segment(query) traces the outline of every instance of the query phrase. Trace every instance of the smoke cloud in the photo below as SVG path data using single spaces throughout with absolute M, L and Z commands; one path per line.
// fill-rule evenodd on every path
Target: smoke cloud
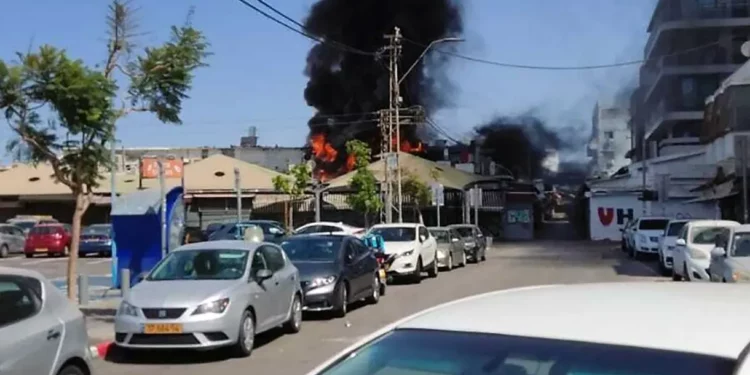
M 311 156 L 326 173 L 341 173 L 340 168 L 346 164 L 345 142 L 353 138 L 367 142 L 376 154 L 380 152 L 380 133 L 378 127 L 378 116 L 371 113 L 388 107 L 389 94 L 387 54 L 378 59 L 371 55 L 347 51 L 335 43 L 319 43 L 309 51 L 305 73 L 309 79 L 304 95 L 308 104 L 316 109 L 317 113 L 309 122 L 310 133 L 308 139 L 311 146 Z M 395 26 L 399 27 L 404 37 L 400 68 L 402 72 L 413 64 L 422 53 L 425 45 L 440 38 L 460 36 L 463 30 L 461 7 L 453 0 L 321 0 L 313 5 L 304 26 L 308 32 L 325 40 L 333 41 L 367 52 L 378 52 L 387 42 L 383 35 L 392 33 Z M 446 78 L 443 73 L 447 58 L 438 54 L 429 54 L 410 74 L 401 86 L 402 107 L 423 106 L 428 113 L 442 106 L 446 102 L 445 90 L 440 90 Z M 414 127 L 402 128 L 402 139 L 418 143 L 419 137 Z M 315 150 L 334 149 L 321 159 Z M 326 147 L 314 145 L 318 141 L 324 141 Z

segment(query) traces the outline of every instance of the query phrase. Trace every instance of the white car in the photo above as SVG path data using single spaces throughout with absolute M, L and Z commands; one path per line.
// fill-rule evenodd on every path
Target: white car
M 728 236 L 718 241 L 716 247 L 711 250 L 711 259 L 709 269 L 710 280 L 714 282 L 735 283 L 750 283 L 750 225 L 739 225 L 731 228 Z
M 683 280 L 690 281 L 710 281 L 710 277 L 708 272 L 710 264 L 711 251 L 722 237 L 727 238 L 730 228 L 741 225 L 738 222 L 722 220 L 697 220 L 688 222 L 682 229 L 675 243 L 672 273 L 672 280 L 677 281 Z
M 428 309 L 387 326 L 362 340 L 311 371 L 308 375 L 445 374 L 518 374 L 581 375 L 585 374 L 674 375 L 698 374 L 703 375 L 749 375 L 747 348 L 750 341 L 750 327 L 746 323 L 749 305 L 746 286 L 732 285 L 635 282 L 545 286 L 538 286 L 498 291 L 463 299 Z M 687 326 L 691 329 L 675 329 Z
M 339 234 L 350 235 L 361 238 L 365 231 L 364 229 L 348 225 L 341 222 L 315 222 L 306 224 L 298 228 L 294 232 L 294 234 Z
M 670 220 L 665 231 L 664 235 L 661 239 L 659 246 L 659 268 L 662 275 L 667 276 L 671 275 L 671 271 L 673 264 L 673 256 L 675 245 L 675 243 L 680 232 L 684 226 L 689 220 L 679 219 L 675 220 Z
M 642 254 L 658 254 L 660 238 L 664 235 L 665 230 L 670 219 L 663 217 L 642 217 L 637 219 L 632 228 L 632 245 L 629 250 L 630 257 L 636 259 Z
M 400 223 L 396 224 L 381 224 L 373 226 L 368 233 L 383 236 L 386 254 L 396 254 L 396 258 L 387 271 L 389 276 L 408 277 L 415 283 L 421 282 L 421 275 L 425 270 L 430 277 L 436 277 L 438 273 L 438 261 L 437 242 L 424 225 L 413 223 Z

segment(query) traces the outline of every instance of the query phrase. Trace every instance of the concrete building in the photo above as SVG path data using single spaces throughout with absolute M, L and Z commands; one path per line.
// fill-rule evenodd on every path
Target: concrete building
M 588 154 L 591 159 L 591 177 L 598 178 L 606 178 L 612 175 L 620 169 L 628 165 L 630 161 L 625 157 L 631 146 L 631 134 L 629 126 L 630 118 L 628 110 L 613 103 L 601 102 L 595 105 L 592 121 L 592 136 L 588 148 Z
M 724 79 L 739 68 L 745 59 L 740 52 L 740 47 L 750 34 L 750 2 L 743 0 L 658 0 L 648 30 L 650 35 L 644 49 L 644 63 L 640 70 L 639 88 L 634 92 L 631 102 L 631 115 L 633 119 L 634 144 L 629 156 L 634 160 L 670 155 L 701 149 L 699 134 L 703 118 L 704 100 L 716 90 Z
M 241 137 L 239 145 L 232 146 L 224 148 L 216 147 L 146 147 L 124 148 L 117 150 L 116 157 L 119 172 L 138 174 L 140 160 L 145 157 L 160 157 L 181 158 L 187 164 L 205 159 L 214 155 L 221 154 L 249 163 L 282 173 L 288 172 L 290 166 L 304 162 L 305 149 L 301 147 L 278 147 L 258 146 L 257 128 L 251 127 L 247 136 Z

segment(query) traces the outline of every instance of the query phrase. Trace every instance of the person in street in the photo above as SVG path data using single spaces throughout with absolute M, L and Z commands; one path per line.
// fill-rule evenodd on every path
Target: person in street
M 374 249 L 379 252 L 385 252 L 384 240 L 382 236 L 373 234 L 369 234 L 363 238 L 363 242 L 369 247 Z

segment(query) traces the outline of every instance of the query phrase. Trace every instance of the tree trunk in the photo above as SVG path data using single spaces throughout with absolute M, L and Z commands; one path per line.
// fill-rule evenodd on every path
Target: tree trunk
M 295 203 L 294 199 L 291 203 L 290 207 L 289 216 L 289 231 L 294 230 L 294 209 Z
M 364 213 L 364 227 L 366 231 L 369 227 L 369 217 L 368 213 Z
M 72 225 L 71 242 L 69 254 L 67 273 L 67 293 L 69 300 L 76 302 L 77 292 L 77 267 L 79 248 L 80 243 L 81 225 L 82 219 L 90 204 L 90 198 L 84 193 L 76 193 L 76 203 L 71 225 Z

